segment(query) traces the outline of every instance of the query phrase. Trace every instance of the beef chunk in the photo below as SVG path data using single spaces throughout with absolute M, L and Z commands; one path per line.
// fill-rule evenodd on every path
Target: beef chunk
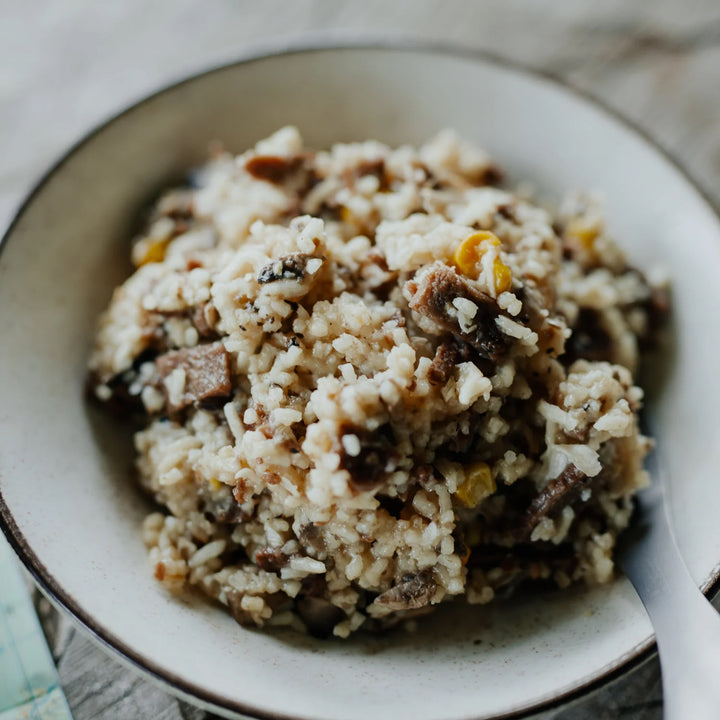
M 358 454 L 350 454 L 343 443 L 340 453 L 340 467 L 350 473 L 352 485 L 358 490 L 370 490 L 383 481 L 388 474 L 396 469 L 398 459 L 393 431 L 388 422 L 373 432 L 352 426 L 347 426 L 344 430 L 343 435 L 353 435 L 358 438 L 360 447 Z
M 457 364 L 457 355 L 455 343 L 445 341 L 438 346 L 428 373 L 428 379 L 432 384 L 443 385 L 448 381 L 451 376 L 453 371 Z
M 300 597 L 325 597 L 327 590 L 327 582 L 325 576 L 320 574 L 313 574 L 305 577 L 301 583 Z
M 431 384 L 443 385 L 449 380 L 456 365 L 473 359 L 473 354 L 469 345 L 451 336 L 447 339 L 442 341 L 438 347 L 428 372 L 428 378 Z
M 523 515 L 518 530 L 518 535 L 524 538 L 529 537 L 542 518 L 556 515 L 572 500 L 576 493 L 590 484 L 591 480 L 574 465 L 570 463 L 557 477 L 551 480 L 547 485 L 533 500 Z
M 217 336 L 213 328 L 214 323 L 219 319 L 218 310 L 211 303 L 204 302 L 192 309 L 190 317 L 192 323 L 202 338 L 216 338 Z
M 257 155 L 248 159 L 245 166 L 247 171 L 255 178 L 276 184 L 281 184 L 298 170 L 301 166 L 304 160 L 304 155 L 281 156 L 261 155 Z
M 435 593 L 437 586 L 431 572 L 424 571 L 416 575 L 384 592 L 375 599 L 375 603 L 391 611 L 416 609 L 429 605 Z
M 159 374 L 164 381 L 177 367 L 185 371 L 185 384 L 180 396 L 173 403 L 168 396 L 168 409 L 172 412 L 177 412 L 191 405 L 202 407 L 213 407 L 229 398 L 232 391 L 231 385 L 229 355 L 222 344 L 216 343 L 187 348 L 169 352 L 156 359 L 156 366 Z
M 265 547 L 258 550 L 255 554 L 256 564 L 263 570 L 270 572 L 278 572 L 288 563 L 288 558 L 281 550 L 276 548 Z
M 370 175 L 374 175 L 380 181 L 378 190 L 383 191 L 389 188 L 388 178 L 385 169 L 385 161 L 381 158 L 370 160 L 363 160 L 356 166 L 345 170 L 341 176 L 346 185 L 351 186 L 356 182 L 358 178 Z
M 473 287 L 461 276 L 450 267 L 438 264 L 434 266 L 417 281 L 413 280 L 408 282 L 408 288 L 411 293 L 410 308 L 433 321 L 444 331 L 448 332 L 470 344 L 482 356 L 496 363 L 506 354 L 508 347 L 508 339 L 497 327 L 495 321 L 499 314 L 499 310 L 494 300 L 489 296 Z M 472 301 L 479 308 L 474 318 L 472 330 L 465 331 L 461 328 L 452 304 L 452 300 L 459 297 Z

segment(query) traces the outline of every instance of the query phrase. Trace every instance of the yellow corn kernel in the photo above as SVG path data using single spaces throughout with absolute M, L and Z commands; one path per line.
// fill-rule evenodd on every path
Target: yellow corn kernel
M 137 245 L 133 254 L 133 260 L 137 268 L 149 263 L 158 263 L 164 260 L 167 247 L 169 243 L 169 238 L 150 238 Z
M 353 213 L 348 207 L 344 205 L 340 207 L 340 217 L 343 222 L 351 222 L 355 219 Z
M 486 231 L 479 231 L 471 235 L 460 243 L 455 252 L 454 257 L 454 262 L 463 274 L 476 278 L 478 274 L 478 268 L 479 262 L 483 255 L 487 250 L 489 246 L 500 246 L 500 240 L 492 232 Z
M 594 249 L 594 244 L 600 233 L 600 228 L 597 222 L 589 221 L 585 218 L 578 217 L 571 220 L 568 224 L 566 230 L 567 235 L 577 240 L 586 250 L 591 251 Z
M 499 258 L 496 258 L 493 265 L 493 270 L 495 289 L 497 295 L 498 295 L 510 289 L 512 282 L 512 272 L 509 267 L 502 262 Z
M 222 484 L 218 479 L 213 477 L 209 479 L 209 484 L 212 490 L 217 492 L 222 486 Z
M 454 255 L 454 262 L 463 274 L 475 279 L 479 276 L 481 259 L 490 247 L 500 247 L 501 243 L 497 236 L 488 231 L 479 231 L 466 238 L 458 247 Z M 493 264 L 493 280 L 495 288 L 495 294 L 498 295 L 510 289 L 512 282 L 512 273 L 509 267 L 502 262 L 499 257 L 496 257 Z
M 458 488 L 455 494 L 460 501 L 467 507 L 472 508 L 480 504 L 485 498 L 493 493 L 497 488 L 490 469 L 486 463 L 481 462 L 470 465 L 466 470 L 465 478 Z

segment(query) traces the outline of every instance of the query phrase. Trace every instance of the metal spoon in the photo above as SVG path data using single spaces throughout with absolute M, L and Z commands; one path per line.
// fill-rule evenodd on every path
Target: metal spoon
M 664 720 L 720 720 L 720 616 L 694 583 L 680 554 L 673 532 L 666 499 L 667 483 L 657 452 L 653 450 L 647 466 L 651 477 L 651 486 L 640 492 L 637 498 L 637 513 L 634 529 L 619 549 L 618 558 L 621 566 L 633 584 L 648 613 L 655 632 L 661 666 L 664 702 Z

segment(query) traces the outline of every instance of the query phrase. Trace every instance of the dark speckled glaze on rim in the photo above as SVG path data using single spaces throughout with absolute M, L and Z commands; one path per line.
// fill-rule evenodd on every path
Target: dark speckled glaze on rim
M 297 43 L 293 46 L 266 50 L 248 54 L 233 62 L 216 66 L 164 87 L 119 112 L 90 131 L 54 163 L 33 188 L 15 214 L 0 243 L 1 254 L 20 219 L 32 204 L 36 195 L 90 139 L 121 118 L 131 114 L 139 107 L 158 96 L 204 77 L 238 65 L 245 65 L 278 56 L 312 53 L 317 51 L 378 50 L 402 52 L 409 51 L 451 56 L 499 66 L 532 76 L 537 80 L 571 92 L 624 127 L 626 131 L 641 139 L 669 162 L 704 201 L 708 209 L 720 220 L 720 216 L 708 195 L 688 174 L 680 164 L 640 127 L 586 92 L 570 86 L 551 75 L 481 50 L 415 40 L 330 40 Z M 42 590 L 52 601 L 71 615 L 75 621 L 105 646 L 116 653 L 128 664 L 145 673 L 176 695 L 207 708 L 271 720 L 298 720 L 294 716 L 269 712 L 228 699 L 176 676 L 125 644 L 123 640 L 107 630 L 81 607 L 80 603 L 65 591 L 36 555 L 22 534 L 0 492 L 0 527 L 16 553 Z M 580 687 L 523 710 L 492 716 L 492 720 L 508 720 L 555 708 L 582 697 L 639 667 L 655 655 L 655 644 L 649 641 L 635 647 L 615 669 L 590 679 Z M 706 583 L 705 593 L 712 598 L 720 589 L 720 567 Z

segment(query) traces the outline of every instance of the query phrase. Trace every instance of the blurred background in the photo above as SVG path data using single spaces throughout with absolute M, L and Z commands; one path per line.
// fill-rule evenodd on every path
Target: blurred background
M 310 37 L 410 37 L 486 50 L 547 72 L 588 91 L 638 123 L 685 164 L 719 203 L 720 133 L 715 131 L 720 119 L 720 3 L 714 0 L 606 0 L 598 4 L 573 0 L 355 0 L 171 0 L 120 0 L 112 3 L 89 0 L 1 0 L 0 5 L 0 137 L 4 140 L 0 177 L 0 217 L 5 218 L 32 181 L 55 156 L 90 127 L 162 84 L 263 47 L 289 45 Z
M 485 50 L 544 72 L 585 90 L 639 125 L 689 171 L 713 201 L 720 208 L 720 8 L 718 0 L 608 0 L 598 3 L 565 0 L 358 0 L 354 2 L 339 0 L 119 0 L 110 3 L 87 0 L 0 0 L 0 223 L 4 226 L 40 173 L 87 130 L 163 84 L 260 50 L 313 42 L 407 38 Z M 178 702 L 130 671 L 125 670 L 36 598 L 64 690 L 76 720 L 122 718 L 202 719 L 204 713 Z M 601 720 L 613 718 L 660 720 L 659 672 L 655 660 L 628 677 L 578 703 L 542 716 L 556 720 Z

